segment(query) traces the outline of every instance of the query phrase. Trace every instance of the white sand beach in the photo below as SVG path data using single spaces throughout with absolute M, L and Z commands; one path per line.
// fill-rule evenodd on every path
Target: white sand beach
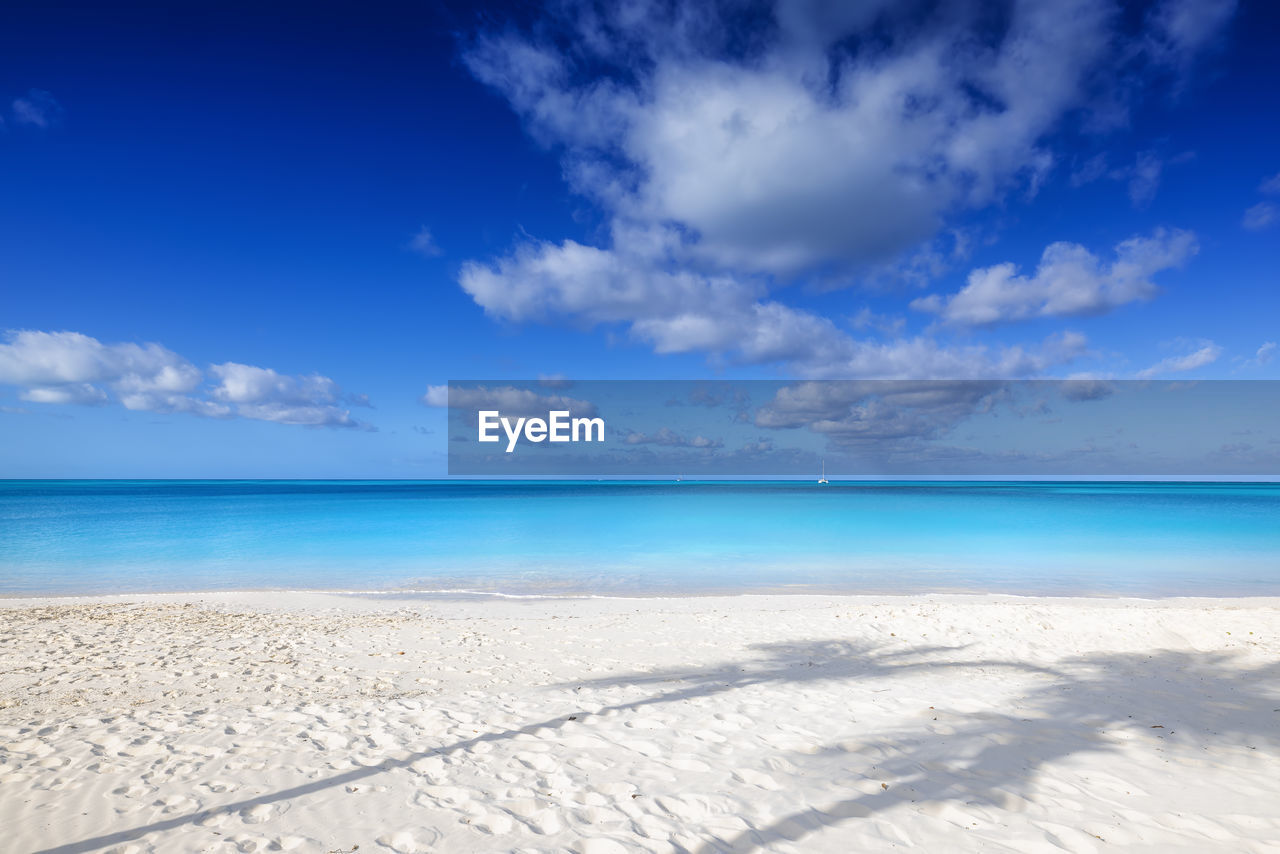
M 784 595 L 673 599 L 420 599 L 301 593 L 252 593 L 4 601 L 0 605 L 0 822 L 6 851 L 226 852 L 727 851 L 1280 851 L 1280 600 L 1162 600 Z

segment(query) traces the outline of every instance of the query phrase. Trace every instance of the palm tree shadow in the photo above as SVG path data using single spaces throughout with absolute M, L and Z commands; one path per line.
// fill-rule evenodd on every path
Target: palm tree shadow
M 919 808 L 980 804 L 1004 810 L 1012 793 L 1026 798 L 1048 765 L 1057 761 L 1090 753 L 1118 753 L 1124 740 L 1141 740 L 1148 748 L 1180 742 L 1205 747 L 1280 748 L 1280 693 L 1276 688 L 1280 661 L 1257 667 L 1245 667 L 1236 654 L 1163 651 L 1158 653 L 1093 655 L 1064 661 L 1054 680 L 1021 697 L 1019 714 L 977 714 L 955 731 L 918 740 L 918 731 L 909 750 L 901 750 L 902 734 L 885 736 L 880 745 L 896 758 L 877 766 L 875 776 L 895 781 L 887 790 L 803 808 L 766 826 L 743 831 L 735 837 L 709 839 L 699 853 L 753 851 L 781 841 L 795 842 L 823 829 L 870 816 L 909 802 Z M 820 759 L 849 761 L 838 748 L 826 748 Z
M 731 664 L 714 671 L 663 671 L 640 676 L 572 683 L 572 687 L 651 686 L 679 681 L 683 685 L 630 701 L 597 708 L 595 714 L 632 711 L 654 705 L 706 697 L 759 684 L 835 679 L 883 677 L 897 670 L 927 666 L 963 666 L 965 662 L 929 663 L 925 658 L 957 651 L 960 647 L 929 647 L 878 653 L 873 647 L 840 641 L 827 641 L 814 643 L 762 645 L 756 648 L 768 654 L 766 660 Z M 492 733 L 351 770 L 294 787 L 47 849 L 40 854 L 79 854 L 135 840 L 148 834 L 175 830 L 220 812 L 234 812 L 305 796 L 329 788 L 345 786 L 391 770 L 408 767 L 422 758 L 464 752 L 482 743 L 497 742 L 563 725 L 569 719 L 587 714 L 579 711 L 520 727 Z M 983 662 L 987 667 L 999 663 Z
M 840 681 L 867 683 L 914 671 L 937 673 L 956 668 L 1002 669 L 1048 677 L 1052 682 L 1029 695 L 1024 707 L 1039 712 L 1034 722 L 1002 715 L 977 716 L 955 734 L 919 745 L 878 772 L 913 782 L 914 802 L 982 799 L 998 804 L 1004 796 L 996 786 L 975 786 L 974 779 L 999 779 L 1006 788 L 1026 788 L 1041 766 L 1074 753 L 1113 749 L 1081 729 L 1102 723 L 1137 727 L 1157 711 L 1183 729 L 1209 733 L 1213 737 L 1280 741 L 1275 722 L 1279 715 L 1261 719 L 1253 709 L 1275 700 L 1257 685 L 1275 681 L 1280 664 L 1244 672 L 1225 654 L 1162 653 L 1157 656 L 1105 656 L 1080 659 L 1067 672 L 1010 661 L 956 657 L 965 647 L 928 646 L 889 650 L 836 640 L 799 644 L 775 644 L 753 647 L 764 656 L 709 671 L 668 670 L 626 677 L 577 682 L 562 687 L 590 688 L 675 686 L 632 700 L 603 706 L 590 714 L 628 711 L 719 694 L 758 685 Z M 267 794 L 48 849 L 48 854 L 77 854 L 128 842 L 151 833 L 174 831 L 217 812 L 233 812 L 301 797 L 408 766 L 426 757 L 447 755 L 561 726 L 570 718 L 588 714 L 580 711 L 410 754 Z M 771 825 L 746 831 L 732 839 L 709 839 L 704 851 L 746 851 L 784 839 L 794 839 L 853 818 L 868 816 L 908 797 L 893 792 L 807 807 Z M 919 764 L 947 757 L 957 744 L 980 747 L 963 774 L 920 776 Z M 1179 702 L 1176 719 L 1150 705 L 1161 695 L 1154 682 L 1185 686 L 1187 678 L 1195 681 L 1197 702 Z M 840 748 L 828 747 L 822 753 L 833 757 Z M 1169 674 L 1181 674 L 1181 680 L 1170 682 Z M 1029 724 L 1037 737 L 1027 739 Z M 1135 681 L 1134 672 L 1148 675 Z

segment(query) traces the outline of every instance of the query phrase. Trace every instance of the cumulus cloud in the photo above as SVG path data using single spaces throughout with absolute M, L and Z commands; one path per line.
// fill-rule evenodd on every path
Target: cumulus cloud
M 1070 401 L 1082 401 L 1102 399 L 1108 397 L 1114 393 L 1115 387 L 1111 381 L 1087 378 L 1064 380 L 1060 387 L 1060 392 L 1064 398 Z
M 689 255 L 741 270 L 789 273 L 823 264 L 854 265 L 886 260 L 933 234 L 949 207 L 986 204 L 1005 188 L 1047 170 L 1053 158 L 1038 142 L 1068 110 L 1085 105 L 1088 76 L 1106 61 L 1115 15 L 1111 5 L 1097 0 L 1073 0 L 1063 4 L 1016 3 L 998 37 L 992 38 L 981 16 L 958 5 L 925 27 L 890 4 L 871 4 L 856 12 L 836 13 L 810 3 L 780 3 L 775 9 L 778 37 L 744 58 L 729 48 L 737 23 L 717 18 L 707 7 L 640 3 L 602 15 L 568 3 L 569 15 L 546 23 L 573 35 L 585 55 L 564 53 L 552 40 L 510 32 L 480 37 L 465 57 L 473 74 L 506 96 L 540 140 L 565 147 L 567 171 L 575 189 L 603 202 L 620 217 L 641 223 L 676 223 L 698 238 L 680 248 Z M 835 43 L 862 35 L 874 24 L 884 44 L 865 40 L 861 51 L 835 50 Z M 616 69 L 616 75 L 586 79 L 577 71 L 588 63 Z
M 443 254 L 443 250 L 437 244 L 429 228 L 422 226 L 409 243 L 409 249 L 426 257 L 436 257 Z
M 11 104 L 11 111 L 16 124 L 46 129 L 60 121 L 64 110 L 48 91 L 37 89 L 31 89 L 26 96 L 14 99 Z
M 349 412 L 337 405 L 342 401 L 358 402 L 357 398 L 344 398 L 334 382 L 322 376 L 288 377 L 268 369 L 232 363 L 211 366 L 209 372 L 220 382 L 209 389 L 204 373 L 188 360 L 159 344 L 105 343 L 80 333 L 19 330 L 5 333 L 6 343 L 0 344 L 0 384 L 18 386 L 21 399 L 38 403 L 103 405 L 113 398 L 130 411 L 180 412 L 209 417 L 243 417 L 289 424 L 359 427 L 367 426 L 350 418 Z
M 23 387 L 22 398 L 36 402 L 59 403 L 103 403 L 108 399 L 104 387 L 114 392 L 119 402 L 129 409 L 167 412 L 190 411 L 208 415 L 226 414 L 190 396 L 203 379 L 199 369 L 179 355 L 157 344 L 124 343 L 108 345 L 81 333 L 23 330 L 6 333 L 7 343 L 0 345 L 0 383 Z
M 1157 272 L 1180 266 L 1199 249 L 1194 235 L 1188 231 L 1159 229 L 1149 237 L 1133 237 L 1117 245 L 1113 262 L 1106 264 L 1080 244 L 1057 242 L 1045 248 L 1034 276 L 1020 275 L 1014 263 L 1004 263 L 970 272 L 965 288 L 947 297 L 933 295 L 911 301 L 912 309 L 939 314 L 944 323 L 963 326 L 991 325 L 1035 318 L 1102 314 L 1124 304 L 1152 298 L 1158 290 L 1151 279 Z
M 510 27 L 475 37 L 463 57 L 474 76 L 504 96 L 535 138 L 561 155 L 569 186 L 601 206 L 609 238 L 599 246 L 526 240 L 505 257 L 462 265 L 459 283 L 489 315 L 512 323 L 559 322 L 588 327 L 617 324 L 661 353 L 704 352 L 746 363 L 780 363 L 809 375 L 1020 375 L 1046 362 L 1043 354 L 1021 348 L 944 348 L 928 336 L 883 342 L 856 341 L 826 317 L 786 305 L 770 295 L 779 282 L 805 274 L 836 281 L 904 264 L 936 271 L 927 248 L 952 214 L 996 203 L 1013 189 L 1032 194 L 1056 162 L 1046 141 L 1067 115 L 1089 113 L 1120 68 L 1188 60 L 1208 42 L 1184 32 L 1184 14 L 1172 6 L 1149 18 L 1150 37 L 1123 30 L 1130 25 L 1109 0 L 1010 3 L 993 19 L 970 4 L 948 4 L 924 22 L 896 3 L 828 4 L 781 0 L 770 7 L 771 27 L 745 25 L 714 4 L 641 2 L 603 7 L 573 1 L 557 5 L 529 32 Z
M 641 258 L 567 241 L 563 244 L 527 243 L 492 266 L 471 262 L 463 266 L 459 283 L 491 316 L 508 320 L 563 320 L 589 327 L 604 324 L 626 324 L 632 338 L 648 343 L 659 353 L 705 352 L 726 356 L 745 364 L 784 362 L 795 372 L 809 376 L 952 377 L 1025 376 L 1071 360 L 1084 352 L 1084 337 L 1072 332 L 1052 337 L 1038 348 L 967 346 L 950 349 L 925 336 L 884 342 L 855 339 L 825 317 L 766 298 L 759 282 L 684 270 L 656 271 Z
M 1242 219 L 1242 226 L 1247 229 L 1255 231 L 1267 228 L 1276 222 L 1280 216 L 1280 212 L 1274 204 L 1265 201 L 1254 205 L 1247 209 Z
M 773 8 L 776 36 L 757 36 L 746 56 L 732 47 L 742 25 L 703 5 L 636 2 L 607 12 L 570 1 L 533 36 L 510 30 L 478 37 L 464 59 L 475 76 L 504 95 L 539 140 L 562 148 L 574 188 L 602 202 L 620 219 L 646 224 L 677 223 L 690 239 L 681 252 L 736 269 L 784 274 L 819 265 L 884 261 L 934 233 L 948 209 L 987 204 L 1013 184 L 1036 180 L 1055 159 L 1041 141 L 1068 111 L 1088 107 L 1097 79 L 1131 56 L 1117 49 L 1120 10 L 1104 0 L 1069 0 L 1057 3 L 1015 2 L 997 27 L 975 7 L 957 3 L 922 24 L 898 3 L 870 3 L 846 11 L 808 2 L 779 2 Z M 1148 41 L 1162 60 L 1190 61 L 1225 25 L 1230 8 L 1207 15 L 1168 1 L 1150 19 Z M 573 41 L 572 53 L 557 46 L 557 34 Z
M 368 426 L 352 418 L 349 409 L 341 404 L 367 405 L 367 400 L 343 395 L 336 383 L 329 378 L 316 374 L 301 376 L 282 375 L 271 369 L 236 363 L 228 362 L 211 366 L 210 373 L 219 381 L 209 394 L 214 400 L 235 408 L 236 413 L 243 417 L 280 423 L 311 426 L 364 427 Z
M 1164 374 L 1191 371 L 1215 362 L 1222 353 L 1222 348 L 1212 341 L 1201 342 L 1200 347 L 1194 351 L 1183 355 L 1169 357 L 1137 373 L 1138 378 L 1145 379 Z
M 847 448 L 863 447 L 902 448 L 938 438 L 972 415 L 989 411 L 1005 394 L 1007 383 L 995 381 L 908 381 L 894 382 L 805 382 L 783 387 L 756 414 L 755 422 L 758 427 L 777 429 L 805 428 L 823 435 L 834 445 Z

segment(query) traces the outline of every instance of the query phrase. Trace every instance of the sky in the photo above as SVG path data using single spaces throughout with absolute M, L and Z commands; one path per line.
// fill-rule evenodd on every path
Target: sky
M 817 480 L 820 475 L 866 479 L 995 479 L 1280 480 L 1280 382 L 1250 380 L 897 380 L 602 380 L 512 383 L 499 386 L 457 381 L 429 393 L 446 395 L 449 406 L 449 474 L 492 478 L 531 477 L 745 478 L 760 477 Z
M 433 477 L 447 472 L 448 431 L 439 388 L 449 381 L 587 380 L 1046 379 L 1278 379 L 1280 223 L 1280 10 L 1268 2 L 1056 0 L 1052 2 L 662 3 L 635 0 L 619 4 L 296 3 L 8 4 L 0 17 L 0 477 Z

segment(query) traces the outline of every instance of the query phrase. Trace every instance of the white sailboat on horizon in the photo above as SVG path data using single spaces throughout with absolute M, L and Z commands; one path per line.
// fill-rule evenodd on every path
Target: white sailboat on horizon
M 820 478 L 818 482 L 820 485 L 829 483 L 828 479 L 825 476 L 825 459 L 823 459 L 822 464 L 822 473 Z

